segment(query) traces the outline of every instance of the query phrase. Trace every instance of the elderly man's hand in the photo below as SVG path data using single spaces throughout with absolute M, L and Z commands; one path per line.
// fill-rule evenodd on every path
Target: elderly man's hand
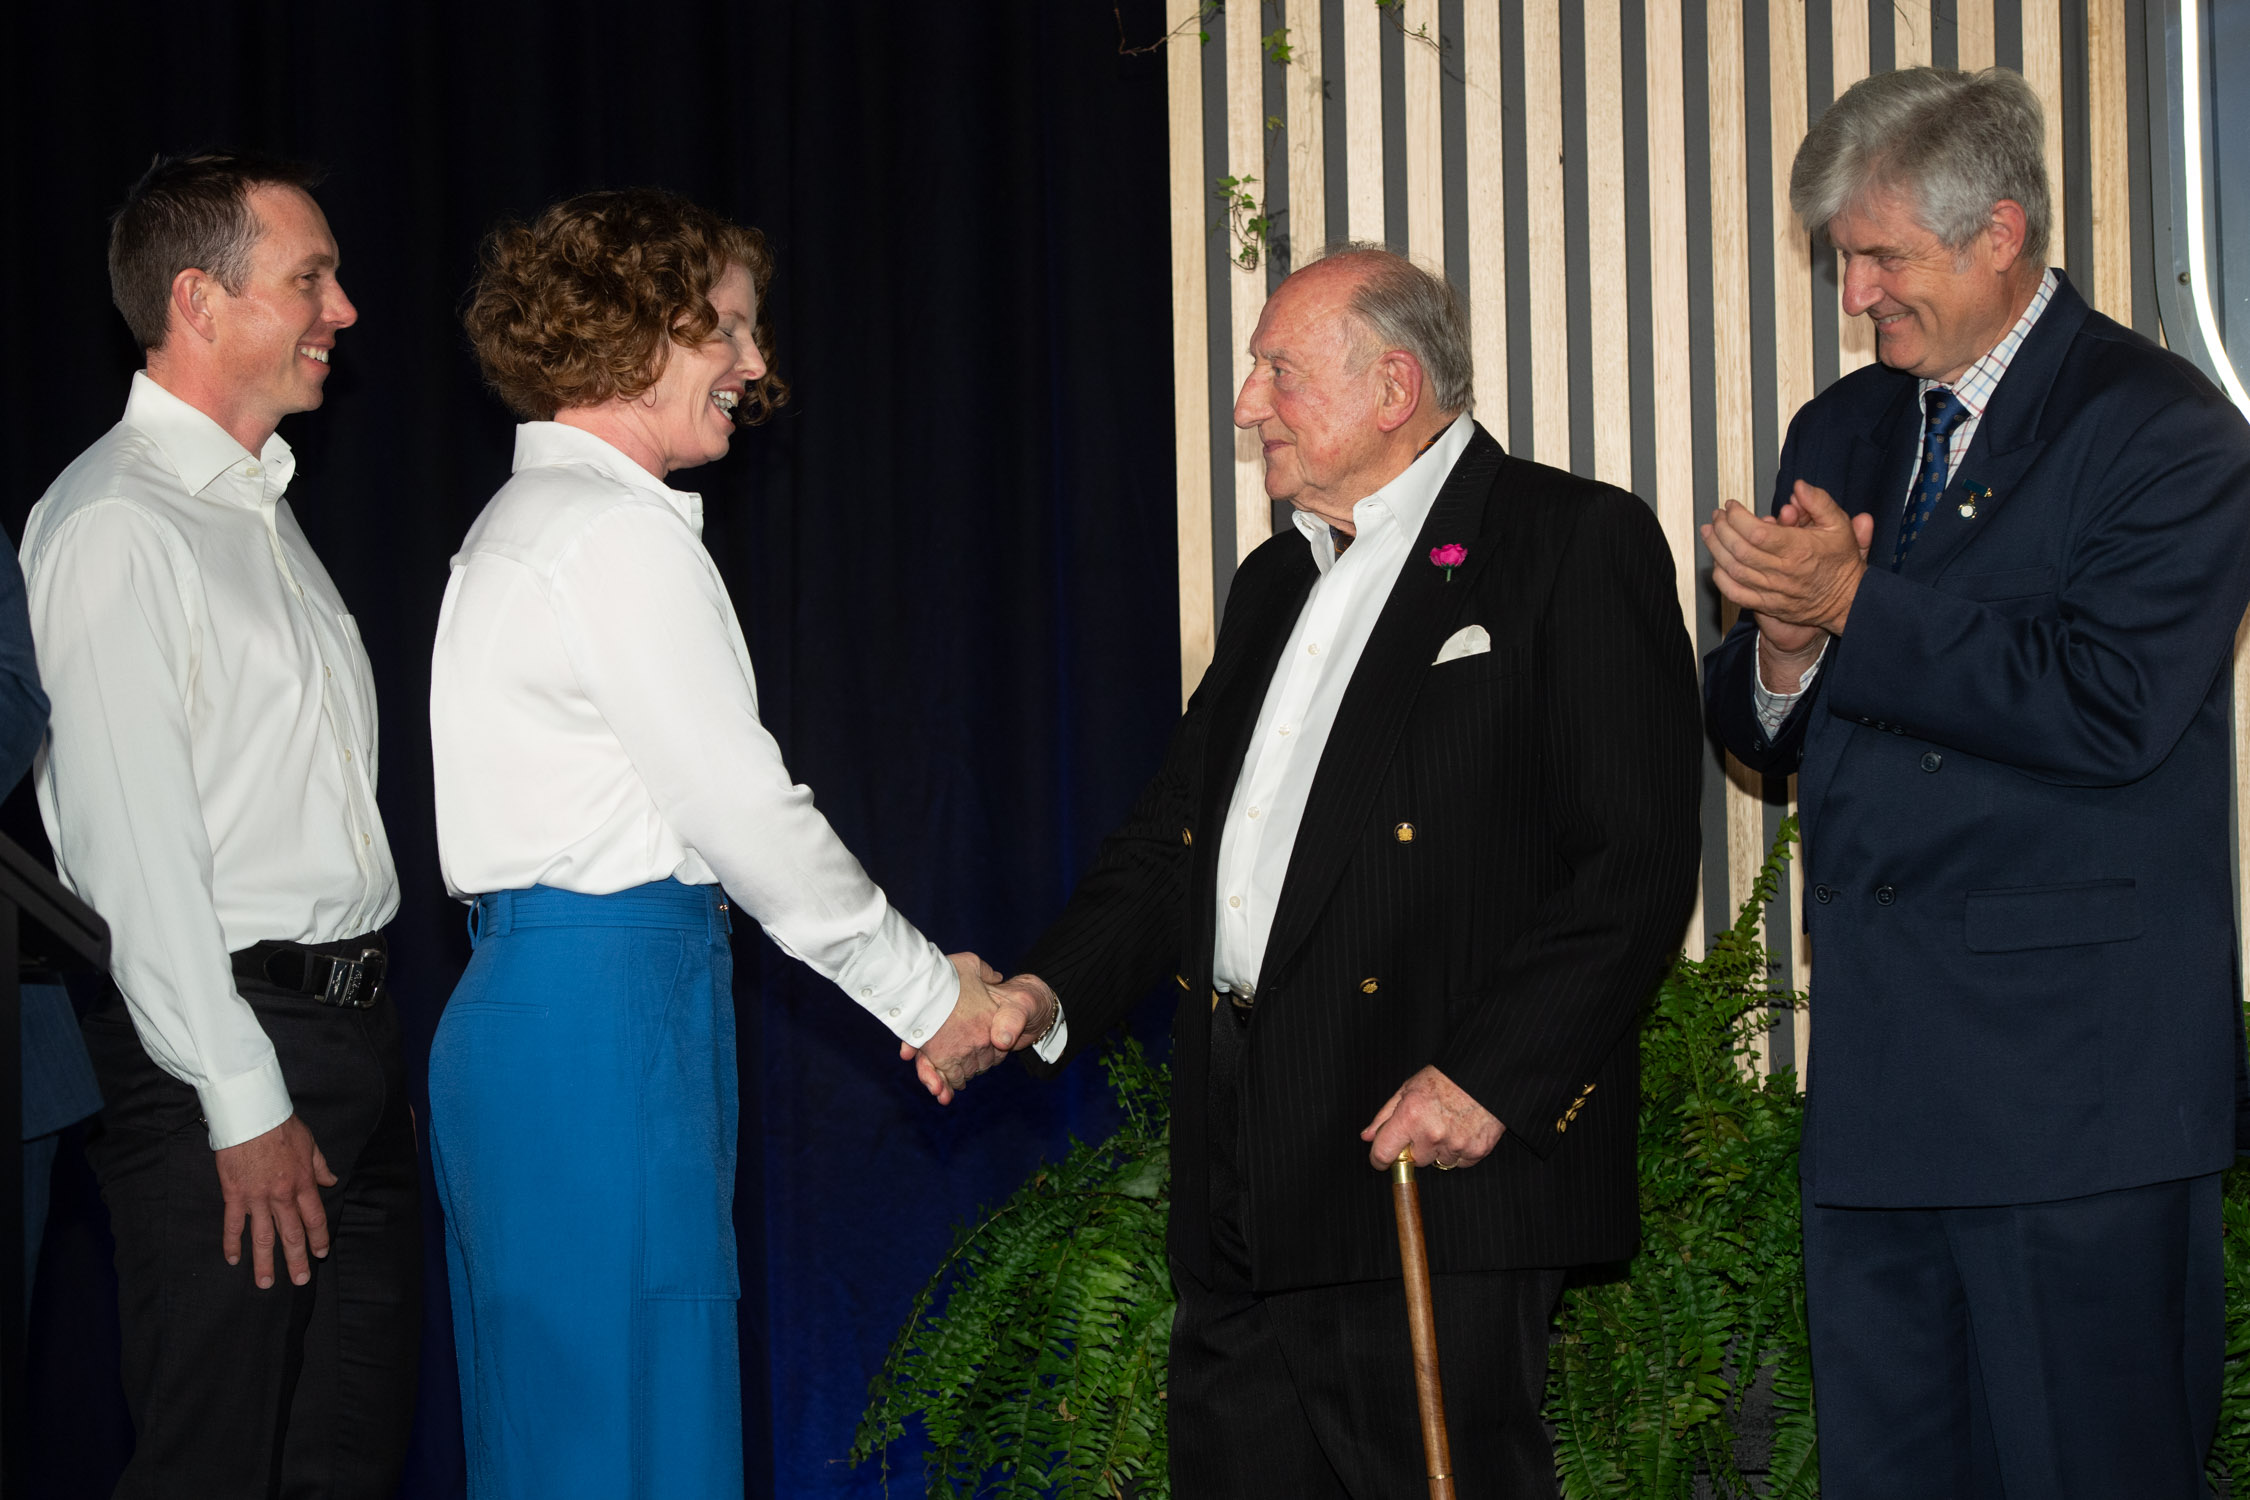
M 1491 1152 L 1504 1134 L 1505 1126 L 1434 1066 L 1424 1066 L 1382 1105 L 1359 1138 L 1372 1142 L 1368 1158 L 1377 1170 L 1388 1170 L 1410 1145 L 1417 1163 L 1447 1169 L 1475 1164 Z
M 1816 652 L 1821 634 L 1842 635 L 1866 563 L 1874 529 L 1871 515 L 1847 515 L 1824 490 L 1800 480 L 1777 518 L 1762 518 L 1733 500 L 1727 501 L 1699 531 L 1714 561 L 1713 580 L 1724 597 L 1756 615 L 1763 638 L 1784 656 Z
M 1000 973 L 972 953 L 949 955 L 961 979 L 961 997 L 936 1035 L 919 1048 L 902 1043 L 900 1058 L 914 1062 L 918 1078 L 939 1104 L 948 1104 L 968 1081 L 1000 1062 L 1007 1054 L 1036 1042 L 1052 1026 L 1055 1001 L 1051 990 L 1034 976 L 1020 976 L 1002 986 Z

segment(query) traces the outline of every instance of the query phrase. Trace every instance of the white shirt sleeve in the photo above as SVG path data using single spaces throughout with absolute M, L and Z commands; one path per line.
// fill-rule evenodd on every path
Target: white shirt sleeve
M 723 586 L 707 556 L 680 518 L 652 506 L 627 504 L 598 517 L 555 566 L 550 592 L 566 653 L 587 696 L 626 752 L 667 822 L 783 950 L 836 983 L 905 1042 L 926 1044 L 950 1013 L 959 996 L 959 980 L 945 956 L 893 907 L 816 808 L 810 788 L 793 783 L 775 741 L 759 720 L 753 676 Z
M 43 544 L 27 582 L 36 649 L 52 700 L 50 740 L 40 769 L 52 801 L 48 828 L 64 878 L 108 921 L 112 936 L 112 971 L 151 1059 L 197 1091 L 213 1150 L 244 1142 L 281 1124 L 294 1110 L 272 1044 L 235 986 L 226 938 L 214 904 L 212 847 L 202 812 L 185 703 L 197 652 L 180 581 L 162 525 L 131 504 L 112 501 L 80 511 Z
M 1762 673 L 1763 635 L 1758 639 L 1759 669 L 1753 672 L 1752 683 L 1755 714 L 1768 737 L 1775 734 L 1816 678 L 1824 661 L 1829 642 L 1824 640 L 1821 654 L 1800 676 L 1797 690 L 1792 693 L 1776 693 L 1765 686 Z

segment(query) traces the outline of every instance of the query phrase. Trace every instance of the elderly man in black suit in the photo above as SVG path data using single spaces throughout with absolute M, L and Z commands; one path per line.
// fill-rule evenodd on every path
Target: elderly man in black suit
M 1915 69 L 1865 80 L 1830 108 L 1800 147 L 1791 182 L 1798 217 L 1842 252 L 1844 308 L 1873 320 L 1881 363 L 1843 378 L 1796 416 L 1780 461 L 1773 515 L 1728 503 L 1705 529 L 1719 589 L 1746 611 L 1707 665 L 1708 710 L 1724 742 L 1755 769 L 1801 774 L 1817 1037 L 1802 1158 L 1807 1279 L 1825 1497 L 2196 1496 L 2217 1417 L 2223 1337 L 2219 1174 L 2233 1157 L 2242 1051 L 2229 823 L 2229 653 L 2250 592 L 2250 427 L 2193 366 L 2095 312 L 2043 258 L 2051 227 L 2040 104 L 2020 76 Z
M 1182 719 L 1162 768 L 1012 982 L 1035 1036 L 1068 1017 L 1067 1063 L 1167 976 L 1176 978 L 1171 1257 L 1178 1296 L 1168 1400 L 1174 1492 L 1186 1496 L 1390 1497 L 1419 1487 L 1423 1466 L 1390 1195 L 1378 1174 L 1404 1151 L 1442 1170 L 1423 1184 L 1453 1456 L 1463 1497 L 1554 1494 L 1554 1464 L 1539 1419 L 1549 1323 L 1567 1266 L 1627 1258 L 1636 1244 L 1637 1017 L 1681 937 L 1696 880 L 1699 749 L 1692 654 L 1675 601 L 1673 561 L 1648 508 L 1628 493 L 1510 457 L 1474 420 L 1465 320 L 1446 283 L 1379 249 L 1351 246 L 1291 275 L 1264 308 L 1234 420 L 1263 440 L 1268 494 L 1295 506 L 1295 524 L 1250 554 L 1235 576 L 1213 662 Z M 984 1056 L 1014 1043 L 1004 1012 Z

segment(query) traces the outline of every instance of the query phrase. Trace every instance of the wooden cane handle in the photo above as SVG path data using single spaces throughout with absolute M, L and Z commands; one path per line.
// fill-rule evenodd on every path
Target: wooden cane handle
M 1434 1321 L 1434 1305 L 1411 1145 L 1395 1163 L 1391 1174 L 1423 1444 L 1426 1456 L 1429 1500 L 1454 1500 L 1455 1494 Z

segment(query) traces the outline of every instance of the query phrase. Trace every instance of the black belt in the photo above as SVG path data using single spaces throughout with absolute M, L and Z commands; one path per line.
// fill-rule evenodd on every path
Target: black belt
M 236 977 L 261 982 L 312 998 L 316 1003 L 347 1008 L 370 1008 L 383 998 L 382 984 L 387 970 L 387 948 L 383 934 L 377 932 L 342 942 L 310 945 L 281 941 L 264 941 L 230 955 Z

